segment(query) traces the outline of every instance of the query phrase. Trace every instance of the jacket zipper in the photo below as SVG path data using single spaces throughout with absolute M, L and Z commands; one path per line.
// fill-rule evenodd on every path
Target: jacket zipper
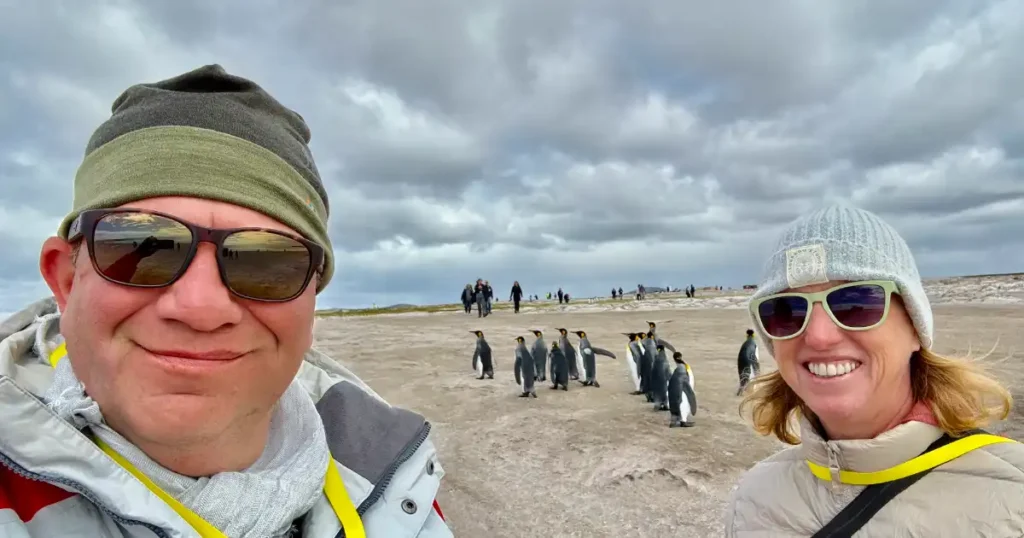
M 383 476 L 374 487 L 368 497 L 357 507 L 357 512 L 361 518 L 371 506 L 380 499 L 400 465 L 407 461 L 419 448 L 425 441 L 429 434 L 431 427 L 430 422 L 425 422 L 418 435 L 405 447 L 398 457 L 388 468 Z M 345 538 L 345 529 L 342 527 L 335 538 Z
M 77 482 L 57 477 L 50 477 L 37 473 L 33 473 L 22 467 L 0 451 L 0 464 L 22 477 L 34 481 L 46 483 L 57 483 L 69 487 L 88 500 L 114 521 L 124 526 L 141 526 L 148 529 L 161 538 L 171 538 L 162 528 L 145 522 L 125 518 L 117 514 L 96 498 L 84 487 Z
M 383 495 L 384 491 L 390 483 L 399 466 L 409 460 L 415 452 L 420 448 L 427 438 L 431 429 L 431 423 L 425 422 L 419 433 L 406 447 L 399 456 L 388 468 L 383 476 L 374 487 L 370 494 L 360 505 L 357 509 L 357 513 L 361 516 Z
M 832 491 L 834 492 L 838 490 L 841 484 L 840 477 L 840 466 L 838 450 L 830 443 L 825 443 L 828 451 L 829 469 L 831 478 L 830 483 Z

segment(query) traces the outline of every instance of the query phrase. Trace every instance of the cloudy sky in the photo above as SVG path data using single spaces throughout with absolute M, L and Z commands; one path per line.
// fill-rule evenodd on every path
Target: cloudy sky
M 212 62 L 254 80 L 307 119 L 313 132 L 312 150 L 330 192 L 331 228 L 339 265 L 337 277 L 319 299 L 321 307 L 455 301 L 463 285 L 478 277 L 489 278 L 501 297 L 517 278 L 528 294 L 552 291 L 560 285 L 581 298 L 635 285 L 737 285 L 756 282 L 763 257 L 780 225 L 826 201 L 843 199 L 881 214 L 907 238 L 925 276 L 1024 271 L 1024 3 L 938 0 L 703 2 L 548 0 L 150 1 L 0 1 L 0 312 L 46 294 L 37 269 L 39 247 L 70 207 L 72 180 L 90 132 L 109 115 L 111 102 L 130 84 L 156 81 Z

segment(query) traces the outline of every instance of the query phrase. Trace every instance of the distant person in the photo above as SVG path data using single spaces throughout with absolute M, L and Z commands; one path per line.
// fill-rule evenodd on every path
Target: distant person
M 617 293 L 615 288 L 614 287 L 611 291 L 611 296 L 613 300 L 617 298 Z
M 777 241 L 761 284 L 749 303 L 750 314 L 763 343 L 774 356 L 778 369 L 751 381 L 743 404 L 751 408 L 755 430 L 794 446 L 763 460 L 743 475 L 732 496 L 725 521 L 725 536 L 855 536 L 1019 537 L 1024 529 L 1024 444 L 978 430 L 1007 417 L 1012 408 L 1011 394 L 976 361 L 947 358 L 933 351 L 933 313 L 913 255 L 897 231 L 870 211 L 833 205 L 807 214 L 790 224 Z
M 488 281 L 484 280 L 484 284 L 486 313 L 489 314 L 492 312 L 492 302 L 494 297 L 492 288 Z
M 569 302 L 570 297 L 568 293 L 565 293 L 564 296 L 564 301 L 567 305 Z
M 515 281 L 511 289 L 510 299 L 513 303 L 514 307 L 514 313 L 519 313 L 520 307 L 520 302 L 523 296 L 523 292 L 518 281 Z
M 690 294 L 691 298 L 694 297 L 695 297 L 695 288 L 691 283 L 690 288 Z
M 316 299 L 335 273 L 327 194 L 309 150 L 310 130 L 302 118 L 254 83 L 211 64 L 166 80 L 130 86 L 114 102 L 111 115 L 93 132 L 73 181 L 73 203 L 56 232 L 41 245 L 39 268 L 51 294 L 0 324 L 0 537 L 195 537 L 199 536 L 328 538 L 338 536 L 453 537 L 434 502 L 443 474 L 425 417 L 390 405 L 339 362 L 312 347 Z M 130 240 L 142 242 L 152 237 L 155 251 L 129 273 L 120 260 L 134 256 Z M 222 256 L 225 246 L 239 255 Z
M 559 287 L 557 291 L 557 295 L 559 303 L 559 304 L 563 304 L 564 294 L 563 290 Z
M 474 298 L 477 306 L 478 318 L 485 317 L 490 313 L 487 309 L 486 292 L 486 288 L 482 279 L 477 279 L 474 289 Z
M 623 297 L 623 290 L 620 286 L 618 289 L 618 294 L 620 301 Z
M 473 288 L 472 284 L 467 284 L 463 290 L 461 298 L 464 308 L 465 313 L 471 314 L 472 310 L 473 298 L 474 300 L 473 292 Z

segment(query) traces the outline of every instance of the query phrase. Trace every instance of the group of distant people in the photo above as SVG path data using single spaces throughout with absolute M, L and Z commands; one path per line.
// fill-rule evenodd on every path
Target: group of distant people
M 477 306 L 478 317 L 486 317 L 492 312 L 493 290 L 488 281 L 478 278 L 475 284 L 467 284 L 463 290 L 461 298 L 464 308 L 465 313 L 471 314 L 473 305 Z
M 647 290 L 643 284 L 638 284 L 635 291 L 634 296 L 636 300 L 641 300 L 646 299 Z M 618 288 L 612 288 L 611 293 L 612 299 L 624 299 L 624 290 L 620 287 Z M 695 288 L 692 284 L 688 287 L 682 289 L 688 298 L 695 297 Z M 672 288 L 666 286 L 665 290 L 669 292 Z

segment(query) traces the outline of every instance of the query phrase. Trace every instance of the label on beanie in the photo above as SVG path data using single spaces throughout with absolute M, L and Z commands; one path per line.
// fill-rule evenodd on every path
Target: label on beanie
M 812 244 L 786 250 L 786 274 L 789 288 L 794 288 L 828 282 L 826 271 L 826 252 L 824 246 L 820 244 Z

